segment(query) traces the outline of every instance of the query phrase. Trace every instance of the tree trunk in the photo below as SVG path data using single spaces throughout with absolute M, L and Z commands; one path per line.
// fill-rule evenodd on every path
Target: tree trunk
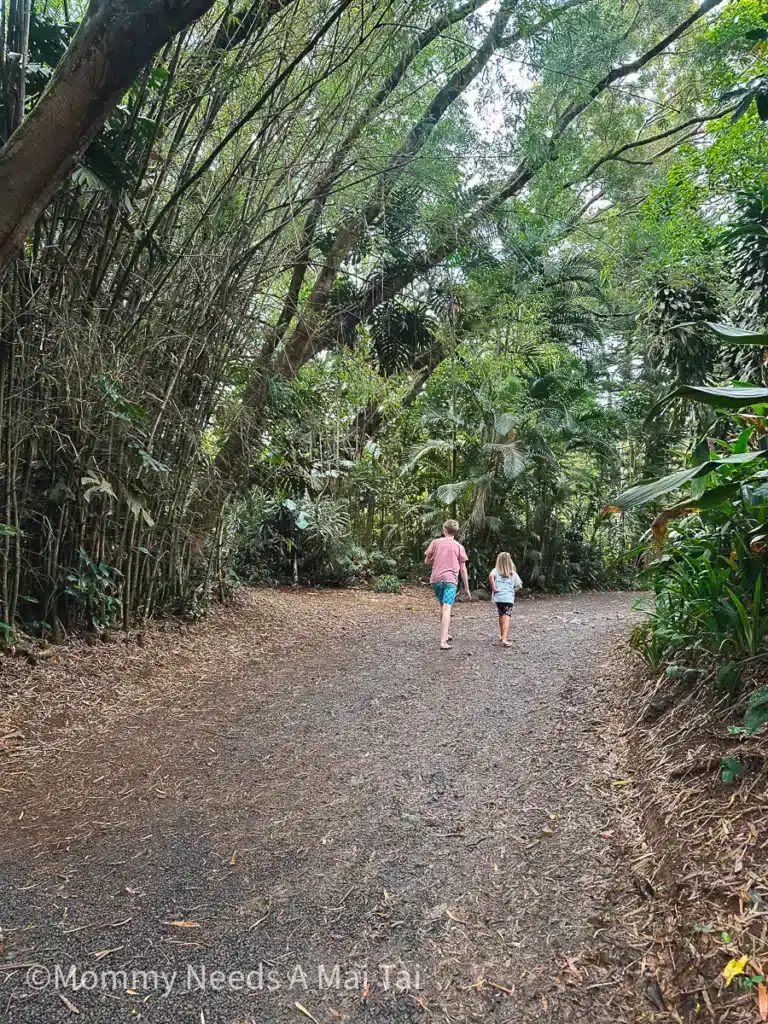
M 0 152 L 0 276 L 29 231 L 89 143 L 139 72 L 165 43 L 211 8 L 215 0 L 91 0 L 86 16 L 38 104 L 16 130 Z

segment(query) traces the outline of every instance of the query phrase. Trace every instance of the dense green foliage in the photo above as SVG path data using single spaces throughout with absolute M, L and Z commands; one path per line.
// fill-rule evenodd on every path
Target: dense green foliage
M 764 446 L 763 410 L 690 402 L 696 387 L 765 379 L 761 336 L 734 346 L 703 323 L 735 323 L 758 334 L 768 325 L 768 181 L 766 88 L 768 23 L 760 0 L 626 0 L 523 0 L 372 3 L 308 0 L 263 5 L 224 1 L 154 58 L 86 150 L 75 171 L 47 208 L 0 288 L 0 461 L 3 467 L 0 596 L 6 637 L 21 623 L 46 633 L 89 621 L 98 627 L 166 611 L 200 612 L 239 581 L 392 586 L 391 579 L 423 579 L 423 549 L 448 515 L 459 519 L 475 585 L 484 581 L 499 549 L 511 551 L 528 588 L 557 591 L 633 584 L 645 533 L 668 498 L 656 491 L 643 504 L 615 500 L 626 488 L 723 456 L 759 456 Z M 764 522 L 759 457 L 673 477 L 707 507 L 672 522 L 663 556 L 647 570 L 659 602 L 642 642 L 656 662 L 704 649 L 735 665 L 761 652 L 766 609 L 758 531 Z M 14 0 L 2 29 L 0 140 L 33 108 L 83 13 L 83 4 Z M 628 510 L 620 519 L 602 510 L 616 504 Z

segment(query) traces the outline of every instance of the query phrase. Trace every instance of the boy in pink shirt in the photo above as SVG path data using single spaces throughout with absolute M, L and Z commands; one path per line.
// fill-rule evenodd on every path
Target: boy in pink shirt
M 443 526 L 443 537 L 434 540 L 430 543 L 425 555 L 425 563 L 432 567 L 430 582 L 441 607 L 441 626 L 440 649 L 444 650 L 451 649 L 449 632 L 452 607 L 456 598 L 459 572 L 467 595 L 471 599 L 468 582 L 467 567 L 468 557 L 463 546 L 455 539 L 459 529 L 458 523 L 454 520 L 447 520 Z

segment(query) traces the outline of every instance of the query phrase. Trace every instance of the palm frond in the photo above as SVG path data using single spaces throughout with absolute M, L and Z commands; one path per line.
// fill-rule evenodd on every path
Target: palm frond
M 515 480 L 526 470 L 526 461 L 519 443 L 515 441 L 497 442 L 490 443 L 484 446 L 484 451 L 497 455 L 501 464 L 502 474 L 507 480 Z
M 518 424 L 520 417 L 518 413 L 504 412 L 496 415 L 494 419 L 494 428 L 497 435 L 503 437 L 509 434 Z
M 470 479 L 466 480 L 456 481 L 439 486 L 435 492 L 438 499 L 446 505 L 452 504 L 465 494 L 473 485 L 474 481 Z
M 435 439 L 429 439 L 427 440 L 418 442 L 411 447 L 408 453 L 406 464 L 402 471 L 403 475 L 413 471 L 420 461 L 428 455 L 440 453 L 442 454 L 450 452 L 452 448 L 452 444 L 449 440 Z
M 478 533 L 482 531 L 486 522 L 486 510 L 487 504 L 491 491 L 492 480 L 487 476 L 483 476 L 476 481 L 473 488 L 472 497 L 472 507 L 469 520 L 469 533 Z

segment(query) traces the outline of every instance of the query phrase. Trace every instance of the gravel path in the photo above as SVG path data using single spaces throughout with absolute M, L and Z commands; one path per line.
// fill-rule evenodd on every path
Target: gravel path
M 78 693 L 93 693 L 120 677 L 110 701 L 73 707 L 60 731 L 42 729 L 33 752 L 16 751 L 0 786 L 0 928 L 0 1015 L 19 1022 L 94 1021 L 214 1024 L 302 1022 L 543 1021 L 586 1021 L 584 993 L 563 983 L 563 968 L 588 955 L 615 867 L 610 841 L 610 798 L 599 734 L 611 707 L 597 687 L 601 657 L 630 630 L 632 595 L 604 594 L 519 602 L 512 625 L 513 650 L 494 647 L 495 616 L 487 603 L 458 606 L 452 653 L 437 652 L 437 610 L 422 591 L 400 596 L 310 592 L 255 592 L 181 636 L 153 633 L 144 647 L 90 663 L 88 651 L 46 670 L 51 699 L 78 680 Z M 33 670 L 29 691 L 42 700 Z

